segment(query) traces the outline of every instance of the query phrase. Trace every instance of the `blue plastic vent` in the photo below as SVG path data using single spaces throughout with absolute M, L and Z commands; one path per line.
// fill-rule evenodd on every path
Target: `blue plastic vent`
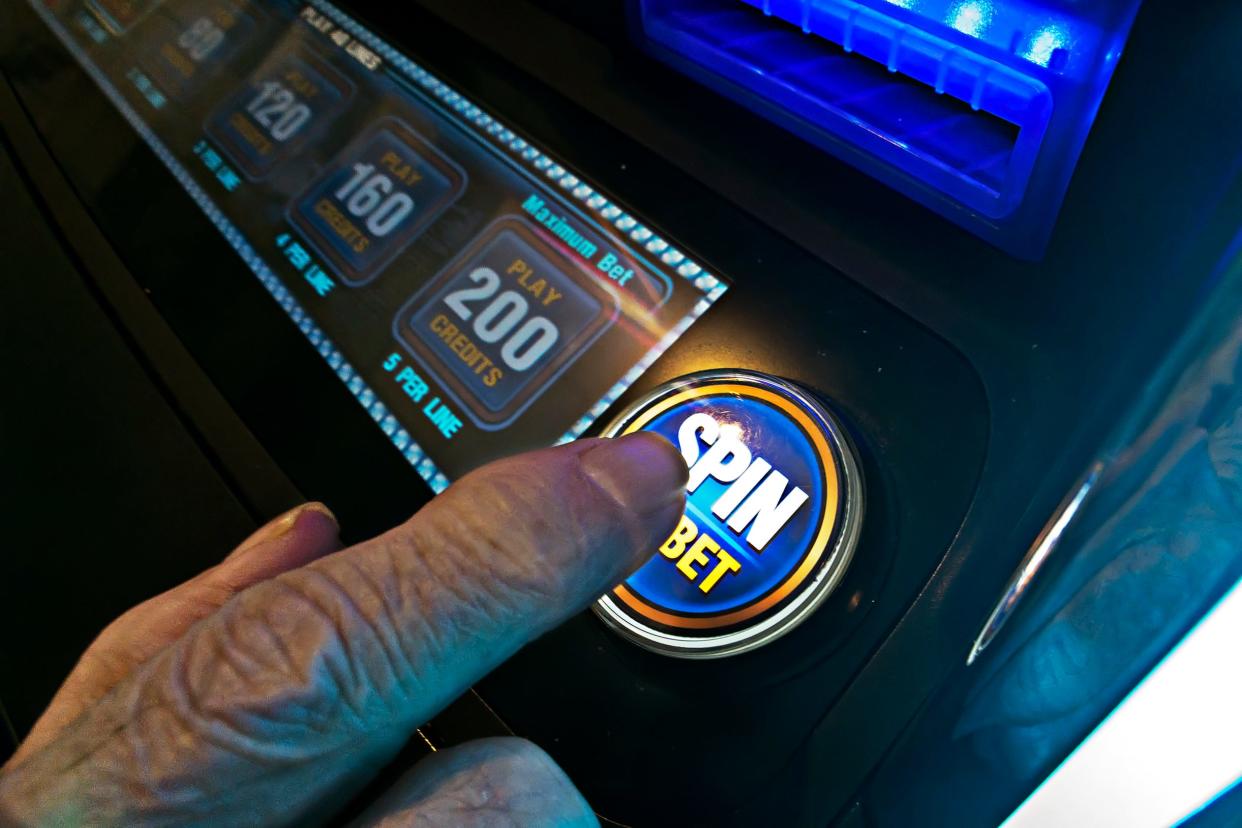
M 1086 3 L 1069 0 L 697 0 L 636 0 L 641 34 L 656 54 L 1014 253 L 1034 257 L 1042 251 L 1069 178 L 1140 0 Z

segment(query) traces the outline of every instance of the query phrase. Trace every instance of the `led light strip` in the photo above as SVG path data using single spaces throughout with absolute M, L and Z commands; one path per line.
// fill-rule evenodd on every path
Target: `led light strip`
M 578 201 L 633 239 L 705 294 L 695 307 L 558 440 L 559 444 L 577 439 L 726 290 L 725 284 L 558 163 L 366 29 L 326 0 L 316 0 L 309 4 L 331 18 L 339 26 L 380 54 L 388 63 L 464 117 L 464 123 L 484 140 L 494 142 L 565 190 Z M 140 137 L 145 142 L 308 339 L 402 455 L 437 495 L 451 482 L 394 416 L 363 378 L 203 188 L 82 49 L 60 21 L 37 0 L 30 0 L 30 6 L 73 56 Z

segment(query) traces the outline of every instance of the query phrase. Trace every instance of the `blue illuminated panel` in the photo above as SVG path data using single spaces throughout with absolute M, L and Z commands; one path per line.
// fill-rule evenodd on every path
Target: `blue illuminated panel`
M 1018 256 L 1036 257 L 1045 245 L 1070 176 L 1116 62 L 1140 0 L 1108 0 L 1096 3 L 998 0 L 635 0 L 641 35 L 656 54 Z

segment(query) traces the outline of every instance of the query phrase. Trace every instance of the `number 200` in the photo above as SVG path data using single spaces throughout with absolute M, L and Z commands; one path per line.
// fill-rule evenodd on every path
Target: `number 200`
M 559 338 L 559 331 L 556 325 L 545 317 L 537 316 L 527 318 L 529 305 L 525 297 L 513 290 L 506 290 L 496 295 L 502 279 L 490 267 L 478 267 L 469 273 L 468 277 L 475 285 L 450 292 L 445 298 L 445 303 L 463 320 L 474 318 L 473 329 L 479 339 L 490 344 L 503 341 L 500 352 L 501 359 L 512 371 L 525 371 L 543 357 Z M 494 297 L 476 316 L 467 303 Z

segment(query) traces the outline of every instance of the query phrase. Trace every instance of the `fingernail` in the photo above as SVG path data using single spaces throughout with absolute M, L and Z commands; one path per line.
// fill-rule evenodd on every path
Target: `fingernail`
M 669 441 L 657 434 L 649 432 L 638 432 L 633 434 L 607 440 L 590 449 L 580 457 L 586 474 L 619 504 L 628 510 L 640 514 L 650 514 L 683 497 L 689 470 L 680 454 Z
M 318 502 L 310 502 L 299 505 L 270 521 L 250 536 L 232 555 L 238 555 L 261 544 L 268 543 L 285 535 L 291 531 L 303 515 L 310 513 L 315 513 L 325 516 L 335 525 L 339 526 L 337 518 L 326 505 Z

